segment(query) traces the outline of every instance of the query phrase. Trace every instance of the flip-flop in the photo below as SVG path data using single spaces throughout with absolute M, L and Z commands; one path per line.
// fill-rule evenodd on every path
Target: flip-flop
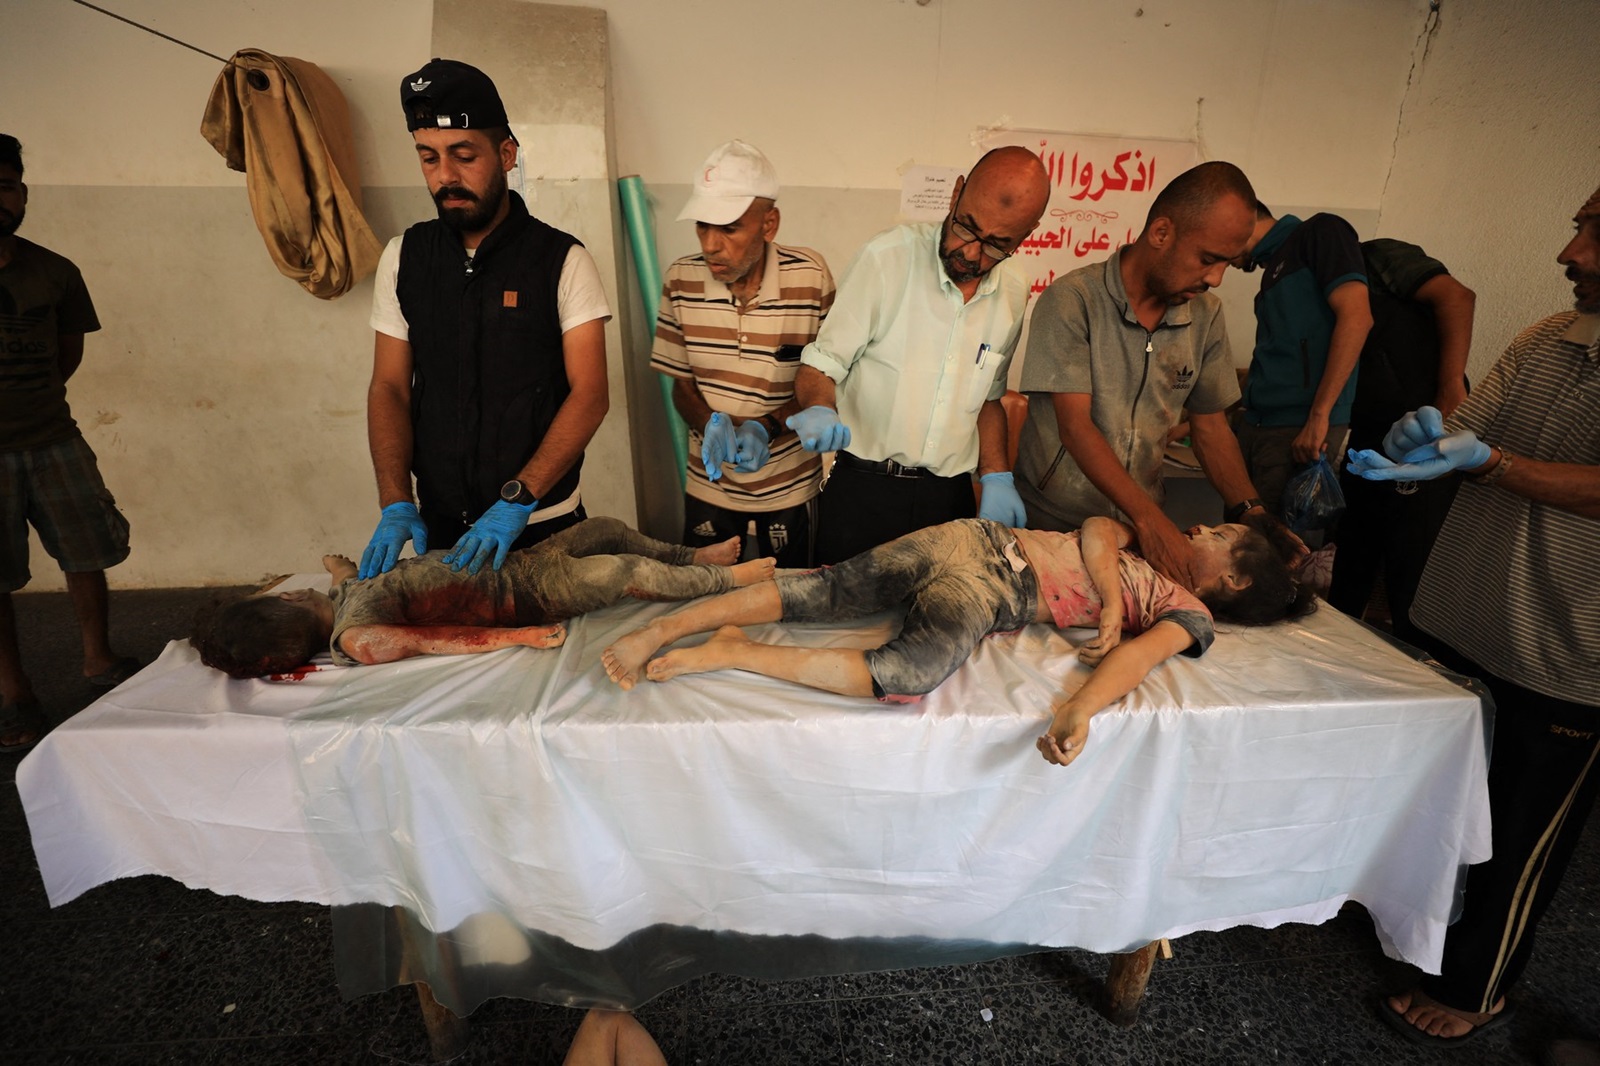
M 0 743 L 0 753 L 16 753 L 30 750 L 42 737 L 46 728 L 46 721 L 41 707 L 35 699 L 22 703 L 0 703 L 0 736 L 19 733 L 31 734 L 31 739 L 22 742 L 8 744 Z
M 1515 1005 L 1507 999 L 1501 1010 L 1465 1033 L 1452 1037 L 1429 1034 L 1411 1023 L 1404 1015 L 1393 1010 L 1388 1004 L 1389 994 L 1380 994 L 1375 1003 L 1380 1018 L 1400 1035 L 1417 1045 L 1438 1047 L 1457 1046 L 1485 1033 L 1509 1023 L 1515 1012 Z
M 142 668 L 140 662 L 132 656 L 125 656 L 118 659 L 110 668 L 97 674 L 86 676 L 85 681 L 97 687 L 112 688 L 131 678 Z

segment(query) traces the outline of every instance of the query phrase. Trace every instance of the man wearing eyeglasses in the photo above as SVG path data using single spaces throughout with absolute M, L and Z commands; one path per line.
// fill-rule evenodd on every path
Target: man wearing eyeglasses
M 1225 522 L 1261 508 L 1225 412 L 1240 396 L 1219 298 L 1209 293 L 1253 234 L 1255 196 L 1247 177 L 1234 165 L 1220 161 L 1200 164 L 1178 176 L 1157 195 L 1140 236 L 1108 257 L 1056 280 L 1038 300 L 1020 385 L 1031 401 L 1017 456 L 1017 483 L 1033 528 L 1070 531 L 1094 514 L 1119 518 L 1135 528 L 1142 554 L 1163 575 L 1193 590 L 1189 541 L 1163 510 L 1162 466 L 1168 431 L 1188 414 L 1195 456 L 1225 504 Z
M 1013 145 L 989 151 L 953 189 L 949 214 L 942 222 L 904 225 L 878 235 L 862 248 L 840 281 L 835 302 L 815 341 L 805 348 L 795 387 L 802 410 L 785 421 L 809 451 L 838 453 L 819 500 L 816 561 L 835 563 L 916 529 L 976 514 L 1015 527 L 1027 520 L 1008 468 L 1006 422 L 1000 401 L 1029 296 L 1029 275 L 1009 258 L 1036 227 L 1049 199 L 1048 175 L 1035 153 Z M 982 485 L 982 508 L 975 503 L 971 481 L 975 470 Z

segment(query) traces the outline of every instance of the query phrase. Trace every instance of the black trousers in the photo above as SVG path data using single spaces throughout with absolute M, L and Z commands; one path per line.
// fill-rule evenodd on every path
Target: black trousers
M 977 512 L 975 495 L 969 474 L 948 477 L 926 476 L 899 476 L 870 472 L 836 461 L 820 495 L 815 555 L 817 564 L 831 565 L 915 530 L 961 518 L 975 517 Z
M 733 536 L 746 537 L 752 519 L 755 523 L 756 557 L 774 556 L 780 568 L 809 569 L 812 565 L 813 517 L 816 506 L 815 499 L 794 507 L 770 512 L 743 512 L 720 507 L 686 495 L 683 544 L 698 548 L 722 542 Z
M 1421 647 L 1428 639 L 1409 622 L 1409 611 L 1425 564 L 1459 487 L 1459 479 L 1453 477 L 1432 481 L 1409 483 L 1415 492 L 1399 492 L 1395 482 L 1372 482 L 1344 470 L 1339 480 L 1347 508 L 1338 523 L 1332 581 L 1327 600 L 1339 611 L 1360 618 L 1370 600 L 1380 572 L 1384 580 L 1396 638 Z
M 1562 879 L 1600 788 L 1600 707 L 1574 703 L 1534 692 L 1491 674 L 1448 649 L 1435 647 L 1441 661 L 1454 670 L 1483 679 L 1496 700 L 1495 730 L 1488 779 L 1492 826 L 1493 858 L 1468 870 L 1462 916 L 1447 932 L 1440 975 L 1423 977 L 1423 990 L 1442 1003 L 1463 1011 L 1486 1012 L 1517 983 L 1532 953 L 1535 931 Z

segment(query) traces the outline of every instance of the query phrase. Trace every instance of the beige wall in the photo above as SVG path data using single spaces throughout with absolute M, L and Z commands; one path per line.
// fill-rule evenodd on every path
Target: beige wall
M 613 412 L 585 470 L 585 497 L 659 532 L 674 490 L 660 471 L 660 408 L 639 395 L 647 331 L 618 229 L 611 179 L 638 172 L 652 191 L 664 261 L 694 249 L 691 227 L 673 221 L 694 168 L 715 143 L 739 135 L 767 150 L 785 182 L 783 239 L 820 249 L 838 272 L 864 238 L 895 220 L 899 174 L 909 164 L 967 165 L 980 129 L 1007 126 L 1199 139 L 1204 156 L 1238 161 L 1273 207 L 1341 210 L 1363 230 L 1420 239 L 1481 293 L 1480 344 L 1498 349 L 1515 323 L 1561 305 L 1559 274 L 1547 264 L 1574 204 L 1593 182 L 1596 140 L 1569 137 L 1597 112 L 1593 79 L 1582 80 L 1583 19 L 1558 0 L 1536 0 L 1540 18 L 1503 15 L 1496 0 L 1443 0 L 1440 28 L 1426 41 L 1427 0 L 1149 0 L 1124 6 L 1077 0 L 606 0 L 603 43 L 590 16 L 547 14 L 519 0 L 418 0 L 277 0 L 269 5 L 193 0 L 117 0 L 116 10 L 223 56 L 248 46 L 318 62 L 348 95 L 373 227 L 386 239 L 430 212 L 396 103 L 399 76 L 446 47 L 479 56 L 501 82 L 528 150 L 533 210 L 582 236 L 615 281 Z M 0 123 L 25 141 L 33 200 L 24 234 L 77 259 L 108 327 L 92 338 L 71 400 L 134 527 L 135 555 L 111 576 L 125 587 L 241 581 L 310 566 L 324 550 L 360 551 L 376 512 L 363 429 L 370 281 L 336 303 L 318 302 L 272 270 L 251 220 L 242 182 L 198 136 L 198 120 L 219 64 L 64 0 L 10 0 L 0 41 Z M 1222 289 L 1239 355 L 1249 350 L 1252 279 L 1231 278 Z M 36 588 L 60 587 L 47 558 L 35 555 Z M 529 62 L 518 35 L 550 50 L 549 62 Z
M 315 567 L 324 551 L 359 554 L 376 518 L 376 502 L 365 442 L 365 390 L 371 362 L 370 279 L 337 301 L 318 301 L 273 270 L 251 217 L 242 181 L 198 135 L 199 119 L 220 64 L 61 0 L 27 0 L 14 35 L 9 21 L 0 62 L 27 67 L 31 107 L 0 109 L 24 143 L 32 201 L 24 233 L 79 262 L 106 328 L 89 339 L 84 368 L 70 385 L 72 407 L 133 527 L 134 555 L 111 574 L 117 584 L 139 586 L 242 582 Z M 125 13 L 222 56 L 246 46 L 311 59 L 332 75 L 349 100 L 369 219 L 384 240 L 432 212 L 398 108 L 399 78 L 434 54 L 456 55 L 494 70 L 527 158 L 526 189 L 532 211 L 584 238 L 605 278 L 615 278 L 621 249 L 612 205 L 605 14 L 595 9 L 545 7 L 511 0 L 325 5 L 287 0 L 259 13 L 211 3 L 128 5 Z M 588 449 L 583 490 L 592 511 L 637 521 L 627 362 L 620 318 L 607 328 L 612 412 Z M 62 581 L 35 543 L 34 589 L 60 587 Z M 60 61 L 67 40 L 76 42 L 68 70 Z
M 1572 216 L 1600 182 L 1600 77 L 1596 77 L 1595 18 L 1600 6 L 1563 0 L 1529 0 L 1512 6 L 1488 0 L 1446 1 L 1425 62 L 1418 65 L 1408 92 L 1382 208 L 1380 234 L 1417 241 L 1442 261 L 1478 295 L 1470 376 L 1480 377 L 1520 329 L 1545 316 L 1572 306 L 1572 288 L 1554 259 L 1572 236 Z

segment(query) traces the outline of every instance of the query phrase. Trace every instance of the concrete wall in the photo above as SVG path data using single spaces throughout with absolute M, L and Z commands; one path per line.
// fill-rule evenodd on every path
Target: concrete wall
M 662 260 L 694 250 L 692 227 L 673 221 L 695 167 L 714 144 L 741 135 L 771 155 L 784 182 L 782 239 L 819 248 L 839 272 L 864 238 L 895 220 L 899 174 L 908 164 L 969 165 L 979 131 L 996 126 L 1199 139 L 1203 156 L 1238 161 L 1274 208 L 1341 210 L 1362 230 L 1421 239 L 1479 291 L 1496 322 L 1480 324 L 1480 342 L 1498 349 L 1510 326 L 1561 304 L 1550 244 L 1593 179 L 1596 139 L 1567 134 L 1596 113 L 1593 80 L 1580 81 L 1581 18 L 1556 0 L 1536 0 L 1541 17 L 1503 16 L 1494 0 L 1446 0 L 1430 37 L 1427 0 L 1152 0 L 1118 5 L 1080 0 L 606 0 L 604 40 L 591 16 L 553 13 L 516 1 L 403 0 L 274 0 L 115 0 L 107 6 L 224 57 L 245 46 L 313 60 L 330 73 L 349 98 L 371 222 L 384 239 L 431 213 L 396 103 L 399 76 L 437 53 L 480 59 L 500 81 L 528 151 L 533 210 L 582 236 L 615 281 L 613 412 L 585 470 L 591 506 L 670 535 L 675 488 L 661 469 L 660 413 L 641 370 L 647 334 L 609 187 L 616 175 L 640 173 L 653 194 Z M 360 551 L 376 510 L 364 434 L 370 281 L 335 303 L 318 302 L 272 270 L 251 219 L 242 183 L 198 136 L 198 121 L 219 64 L 65 0 L 11 0 L 0 40 L 0 126 L 25 141 L 32 198 L 24 234 L 79 261 L 105 321 L 70 392 L 74 408 L 134 526 L 135 553 L 111 578 L 125 587 L 244 581 L 310 566 L 324 550 Z M 1251 279 L 1232 277 L 1222 289 L 1240 359 L 1249 352 Z M 47 559 L 36 555 L 34 588 L 60 587 Z M 1575 187 L 1527 208 L 1553 174 Z M 1499 292 L 1524 294 L 1500 316 L 1492 311 Z
M 72 257 L 85 273 L 105 328 L 88 340 L 86 361 L 68 392 L 76 415 L 133 527 L 134 555 L 111 575 L 117 584 L 138 586 L 241 582 L 312 567 L 330 549 L 358 555 L 375 521 L 376 499 L 365 444 L 365 393 L 372 350 L 370 279 L 337 301 L 317 301 L 273 269 L 250 214 L 242 176 L 230 171 L 198 134 L 199 121 L 219 63 L 62 0 L 28 0 L 3 37 L 1 63 L 28 69 L 7 91 L 27 84 L 28 107 L 6 100 L 6 129 L 23 139 L 32 202 L 23 234 Z M 599 10 L 490 0 L 324 5 L 297 0 L 257 10 L 233 3 L 126 4 L 120 12 L 223 56 L 245 46 L 311 59 L 333 76 L 349 100 L 369 222 L 384 240 L 432 212 L 398 108 L 399 78 L 434 54 L 456 55 L 495 71 L 526 158 L 525 188 L 532 209 L 553 224 L 584 236 L 605 278 L 616 277 L 621 246 L 613 207 L 605 14 Z M 583 490 L 592 510 L 638 521 L 621 318 L 607 329 L 613 411 L 589 449 Z M 62 583 L 35 543 L 35 589 Z
M 1571 217 L 1600 183 L 1600 84 L 1595 72 L 1595 34 L 1600 5 L 1559 0 L 1530 0 L 1510 6 L 1487 0 L 1446 0 L 1407 94 L 1382 207 L 1380 234 L 1414 240 L 1440 259 L 1479 295 L 1469 376 L 1481 377 L 1519 329 L 1549 314 L 1572 307 L 1572 289 L 1554 258 L 1572 237 Z

